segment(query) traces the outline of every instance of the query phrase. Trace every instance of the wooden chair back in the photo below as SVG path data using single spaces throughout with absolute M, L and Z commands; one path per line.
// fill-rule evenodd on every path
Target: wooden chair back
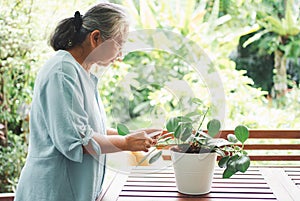
M 249 153 L 249 155 L 252 161 L 300 161 L 300 130 L 250 130 L 249 134 L 249 138 L 246 142 L 244 147 Z M 220 133 L 220 137 L 225 138 L 229 133 L 233 133 L 233 130 L 224 130 Z M 259 149 L 260 153 L 259 154 L 255 153 L 254 150 L 258 151 Z M 290 152 L 299 152 L 294 154 Z
M 249 130 L 249 138 L 246 142 L 244 148 L 249 154 L 251 161 L 300 161 L 300 130 Z M 232 130 L 222 130 L 218 137 L 226 139 L 227 135 L 235 132 Z M 163 154 L 163 160 L 169 160 L 171 159 L 169 154 Z

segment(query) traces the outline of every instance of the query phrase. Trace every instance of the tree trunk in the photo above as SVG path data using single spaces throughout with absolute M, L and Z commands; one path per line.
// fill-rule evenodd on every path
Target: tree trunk
M 8 132 L 7 127 L 7 121 L 5 121 L 3 125 L 3 123 L 0 123 L 0 146 L 2 146 L 6 147 L 8 143 L 8 139 L 7 132 Z
M 274 64 L 275 74 L 273 77 L 275 94 L 274 94 L 276 99 L 277 98 L 285 96 L 285 94 L 287 90 L 287 80 L 286 63 L 286 59 L 283 54 L 284 53 L 279 50 L 276 50 L 274 53 Z

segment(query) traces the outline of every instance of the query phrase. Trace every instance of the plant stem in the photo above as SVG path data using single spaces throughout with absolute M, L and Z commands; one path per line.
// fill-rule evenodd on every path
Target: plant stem
M 140 160 L 136 166 L 138 166 L 142 164 L 152 153 L 157 149 L 155 148 L 152 150 L 141 159 L 141 162 Z
M 198 128 L 197 131 L 200 130 L 201 127 L 207 114 L 209 110 L 209 106 L 208 108 L 205 112 L 202 119 L 201 120 Z

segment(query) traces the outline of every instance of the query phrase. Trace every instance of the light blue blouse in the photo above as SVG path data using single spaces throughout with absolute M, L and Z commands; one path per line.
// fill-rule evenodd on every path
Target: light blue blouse
M 92 138 L 93 135 L 106 135 L 106 128 L 105 124 L 106 118 L 103 106 L 97 90 L 98 79 L 94 76 L 86 72 L 68 51 L 59 50 L 41 69 L 36 79 L 34 93 L 30 115 L 30 129 L 29 150 L 25 165 L 21 174 L 16 193 L 15 201 L 95 201 L 101 191 L 105 170 L 105 154 L 101 154 L 101 150 L 99 146 Z M 97 153 L 97 156 L 93 156 L 83 153 L 83 145 L 87 145 L 90 141 L 94 149 Z

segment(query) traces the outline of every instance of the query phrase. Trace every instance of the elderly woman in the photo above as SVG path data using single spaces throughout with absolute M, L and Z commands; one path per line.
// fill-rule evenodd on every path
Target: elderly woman
M 36 80 L 30 117 L 30 132 L 29 151 L 25 166 L 22 171 L 16 193 L 15 201 L 95 201 L 101 192 L 101 188 L 105 173 L 105 154 L 124 150 L 135 151 L 147 151 L 155 141 L 146 135 L 156 129 L 145 129 L 125 136 L 119 136 L 113 129 L 106 129 L 105 112 L 97 90 L 98 79 L 90 71 L 91 66 L 96 63 L 106 67 L 120 56 L 120 50 L 128 32 L 128 24 L 125 13 L 121 7 L 110 3 L 102 3 L 93 7 L 83 16 L 77 11 L 73 17 L 62 20 L 56 28 L 50 39 L 50 44 L 57 53 L 41 68 Z

